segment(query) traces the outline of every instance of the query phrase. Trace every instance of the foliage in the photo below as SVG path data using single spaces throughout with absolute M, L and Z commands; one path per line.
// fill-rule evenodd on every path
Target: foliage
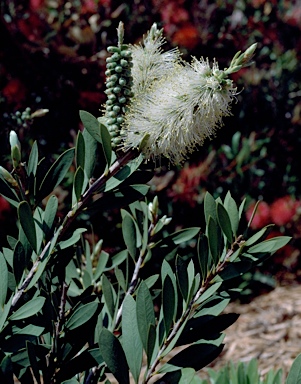
M 67 381 L 89 383 L 105 379 L 105 372 L 111 372 L 120 383 L 129 383 L 129 371 L 136 382 L 147 383 L 151 377 L 161 374 L 166 382 L 177 382 L 189 373 L 190 376 L 213 360 L 223 348 L 223 331 L 237 319 L 237 314 L 220 314 L 231 299 L 224 287 L 224 282 L 241 274 L 268 257 L 288 242 L 289 237 L 280 237 L 264 240 L 268 227 L 264 228 L 248 239 L 240 235 L 240 222 L 244 204 L 238 207 L 229 192 L 223 202 L 206 193 L 204 205 L 206 228 L 203 233 L 199 227 L 188 228 L 166 235 L 163 230 L 170 220 L 159 216 L 157 198 L 149 205 L 144 199 L 149 187 L 135 182 L 135 176 L 143 158 L 132 150 L 117 160 L 106 137 L 106 127 L 86 111 L 80 114 L 86 130 L 78 133 L 76 147 L 68 149 L 57 158 L 46 174 L 42 174 L 38 145 L 34 143 L 26 163 L 21 160 L 21 145 L 15 134 L 11 134 L 13 173 L 3 171 L 0 181 L 1 194 L 17 209 L 19 221 L 18 235 L 7 237 L 8 247 L 3 246 L 0 256 L 1 268 L 1 378 L 11 383 L 14 375 L 22 382 L 39 382 L 50 383 Z M 101 212 L 101 207 L 113 203 L 122 207 L 122 231 L 125 247 L 117 254 L 111 255 L 102 250 L 102 240 L 91 247 L 84 234 L 87 228 L 76 228 L 76 218 L 88 208 Z M 76 166 L 73 179 L 73 206 L 63 220 L 55 224 L 59 200 L 51 193 L 64 179 L 73 161 Z M 92 174 L 97 148 L 94 144 L 98 140 L 104 152 L 103 174 L 90 187 L 88 181 Z M 196 241 L 195 254 L 180 256 L 177 248 L 187 241 Z M 146 266 L 152 263 L 160 263 L 160 274 L 148 274 Z M 186 347 L 168 359 L 168 353 L 179 345 Z M 146 369 L 141 379 L 142 356 L 146 355 Z M 47 205 L 40 203 L 50 194 Z M 131 184 L 126 182 L 131 175 Z M 168 361 L 161 362 L 165 355 Z
M 275 371 L 271 370 L 266 374 L 264 378 L 261 378 L 258 369 L 258 365 L 256 360 L 252 359 L 249 363 L 239 363 L 235 365 L 232 361 L 228 365 L 217 372 L 211 369 L 207 370 L 209 375 L 211 384 L 246 384 L 250 383 L 255 384 L 282 384 L 282 370 Z M 205 379 L 199 383 L 202 384 L 209 384 Z M 297 383 L 296 381 L 293 383 Z

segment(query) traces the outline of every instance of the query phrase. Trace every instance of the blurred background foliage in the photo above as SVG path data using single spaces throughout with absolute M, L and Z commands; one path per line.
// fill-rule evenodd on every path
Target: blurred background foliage
M 202 203 L 206 191 L 223 198 L 229 189 L 237 202 L 247 199 L 246 224 L 257 199 L 263 200 L 250 229 L 257 229 L 274 222 L 273 232 L 293 236 L 293 241 L 274 256 L 268 265 L 261 266 L 255 275 L 245 277 L 241 283 L 247 286 L 249 293 L 275 284 L 272 275 L 282 283 L 301 280 L 300 266 L 301 200 L 300 166 L 301 160 L 301 68 L 299 64 L 301 53 L 301 1 L 251 0 L 240 1 L 182 0 L 135 0 L 126 2 L 117 0 L 85 0 L 81 1 L 39 0 L 15 1 L 1 0 L 0 6 L 0 154 L 9 153 L 8 133 L 12 129 L 17 131 L 25 156 L 36 139 L 49 164 L 54 160 L 54 154 L 73 145 L 77 130 L 81 128 L 78 110 L 83 109 L 99 117 L 104 101 L 106 47 L 117 42 L 116 29 L 120 20 L 124 22 L 126 42 L 137 43 L 154 22 L 164 29 L 167 40 L 166 50 L 178 45 L 184 58 L 189 60 L 190 56 L 214 58 L 225 68 L 235 53 L 254 43 L 258 43 L 254 64 L 232 76 L 238 87 L 237 103 L 233 104 L 233 115 L 225 120 L 225 125 L 214 140 L 206 142 L 183 167 L 174 167 L 163 161 L 151 182 L 151 198 L 157 193 L 163 213 L 173 217 L 170 230 L 202 224 Z M 94 228 L 89 240 L 95 242 L 100 238 L 106 238 L 104 246 L 109 250 L 118 250 L 121 240 L 119 212 L 110 211 L 93 217 L 87 216 L 83 219 Z M 5 241 L 8 228 L 14 228 L 16 220 L 8 204 L 0 199 L 0 210 L 1 232 L 1 240 Z M 63 188 L 57 188 L 56 193 L 60 199 L 62 214 L 70 201 L 72 170 Z M 1 154 L 1 164 L 7 166 L 7 159 Z M 41 109 L 50 110 L 44 118 Z M 34 119 L 33 113 L 42 117 Z

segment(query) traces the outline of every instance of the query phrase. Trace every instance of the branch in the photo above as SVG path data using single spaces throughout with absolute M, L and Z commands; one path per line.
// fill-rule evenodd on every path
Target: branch
M 109 170 L 97 179 L 84 194 L 79 202 L 75 204 L 65 217 L 62 223 L 51 239 L 48 242 L 41 253 L 37 258 L 27 276 L 13 298 L 10 310 L 10 314 L 12 313 L 21 297 L 22 297 L 37 271 L 40 264 L 46 256 L 48 251 L 53 244 L 53 242 L 58 243 L 62 238 L 71 225 L 78 216 L 88 205 L 93 197 L 106 183 L 113 176 L 124 166 L 131 160 L 135 158 L 136 152 L 130 150 L 121 158 L 116 160 L 114 164 L 109 169 Z
M 144 384 L 148 383 L 151 378 L 154 374 L 155 370 L 157 366 L 160 362 L 163 354 L 174 338 L 180 329 L 184 322 L 193 316 L 198 307 L 195 303 L 196 303 L 200 296 L 209 288 L 212 281 L 225 267 L 228 262 L 229 257 L 234 253 L 235 247 L 240 246 L 242 241 L 242 236 L 239 236 L 234 242 L 224 258 L 209 275 L 202 284 L 198 291 L 196 293 L 185 311 L 175 324 L 171 332 L 158 352 L 156 357 L 148 371 L 146 376 L 143 382 Z

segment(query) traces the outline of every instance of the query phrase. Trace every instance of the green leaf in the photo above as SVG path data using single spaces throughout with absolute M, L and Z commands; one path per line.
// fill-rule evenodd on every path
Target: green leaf
M 239 208 L 239 219 L 241 219 L 242 214 L 244 210 L 245 202 L 246 204 L 246 199 L 244 199 L 240 205 Z
M 148 366 L 150 365 L 152 356 L 153 354 L 156 343 L 156 327 L 152 324 L 150 324 L 149 327 L 147 338 L 147 346 L 146 350 L 147 362 Z
M 42 308 L 44 304 L 46 299 L 43 297 L 39 297 L 32 299 L 14 312 L 9 318 L 11 320 L 21 320 L 32 316 L 38 313 Z
M 1 370 L 3 374 L 2 378 L 4 379 L 3 384 L 14 384 L 13 371 L 13 366 L 11 358 L 11 356 L 7 355 L 2 359 L 2 360 L 0 364 L 0 370 Z
M 258 253 L 267 252 L 272 253 L 277 251 L 279 249 L 286 245 L 291 239 L 291 237 L 285 236 L 280 236 L 278 237 L 272 238 L 264 241 L 249 248 L 248 251 L 250 254 L 255 253 L 260 252 Z
M 147 342 L 149 329 L 149 325 L 151 324 L 155 325 L 155 319 L 154 308 L 152 298 L 150 293 L 144 281 L 142 281 L 138 289 L 137 294 L 136 308 L 137 316 L 138 328 L 141 340 L 145 351 L 147 350 Z
M 19 203 L 20 200 L 18 196 L 15 192 L 4 179 L 0 176 L 0 194 L 11 204 L 15 207 L 18 207 Z
M 58 244 L 59 249 L 64 249 L 69 247 L 73 245 L 79 241 L 82 233 L 86 232 L 88 230 L 85 228 L 77 228 L 69 239 L 62 241 Z
M 74 205 L 77 201 L 79 201 L 83 192 L 83 189 L 85 178 L 84 170 L 79 166 L 76 171 L 74 177 L 73 188 L 76 201 L 73 202 Z
M 119 170 L 115 175 L 115 176 L 110 178 L 105 185 L 104 189 L 105 193 L 115 188 L 127 179 L 132 173 L 136 171 L 142 162 L 143 162 L 144 158 L 142 154 L 141 154 L 136 158 L 132 160 L 126 165 Z
M 55 219 L 58 207 L 58 199 L 55 195 L 51 195 L 53 196 L 50 196 L 47 202 L 44 213 L 43 226 L 43 230 L 46 236 L 49 236 L 50 233 Z
M 179 288 L 184 300 L 186 301 L 188 296 L 188 278 L 187 269 L 188 265 L 187 260 L 185 260 L 179 255 L 177 255 L 176 262 L 176 270 L 177 280 Z
M 213 197 L 209 192 L 206 192 L 204 200 L 204 206 L 205 220 L 208 226 L 209 217 L 211 216 L 216 222 L 217 218 L 217 212 L 215 199 Z
M 206 279 L 211 266 L 209 263 L 209 250 L 208 239 L 206 235 L 202 234 L 199 236 L 197 249 L 198 255 L 198 260 L 200 268 L 202 282 Z
M 100 352 L 109 369 L 115 377 L 119 384 L 130 384 L 127 360 L 125 354 L 119 341 L 110 331 L 105 328 L 103 328 L 99 336 L 99 346 Z
M 127 259 L 128 255 L 128 253 L 127 249 L 126 249 L 119 252 L 110 259 L 111 263 L 108 263 L 110 264 L 106 266 L 105 271 L 109 271 L 109 270 L 113 269 Z
M 10 311 L 11 305 L 14 295 L 12 294 L 9 300 L 4 306 L 3 310 L 2 312 L 0 308 L 0 332 L 1 332 L 6 323 L 7 317 Z
M 107 164 L 109 167 L 111 163 L 112 154 L 111 141 L 111 137 L 105 125 L 101 124 L 93 115 L 88 112 L 81 110 L 80 113 L 80 117 L 85 127 L 91 136 L 98 142 L 102 145 Z
M 37 243 L 36 236 L 35 225 L 31 209 L 29 205 L 26 201 L 22 201 L 19 205 L 18 208 L 18 216 L 23 230 L 32 248 L 36 253 L 37 251 Z
M 182 244 L 182 243 L 190 240 L 196 236 L 200 231 L 200 228 L 198 227 L 193 227 L 181 230 L 180 230 L 174 233 L 167 237 L 170 239 L 177 245 Z
M 239 214 L 236 202 L 235 201 L 232 197 L 229 191 L 228 192 L 225 198 L 224 205 L 226 209 L 230 219 L 232 231 L 235 237 L 237 236 L 237 232 L 239 224 Z
M 101 276 L 105 269 L 107 262 L 109 258 L 109 254 L 107 252 L 101 251 L 101 253 L 100 253 L 96 268 L 94 272 L 93 278 L 95 281 L 99 279 L 100 275 Z M 113 269 L 112 267 L 111 269 Z
M 85 159 L 86 153 L 85 155 L 86 149 L 85 144 L 85 140 L 81 131 L 78 131 L 78 133 L 76 143 L 75 152 L 76 166 L 77 168 L 80 167 L 83 169 L 85 169 Z
M 252 245 L 265 235 L 265 234 L 270 226 L 267 226 L 263 228 L 248 239 L 245 241 L 244 246 L 250 246 Z
M 23 275 L 24 270 L 26 267 L 27 262 L 26 261 L 25 251 L 23 246 L 21 242 L 19 240 L 16 245 L 14 250 L 13 263 L 13 270 L 15 279 L 17 284 L 20 282 Z
M 28 176 L 32 175 L 35 177 L 38 164 L 38 146 L 36 141 L 35 141 L 32 146 L 28 162 L 27 169 L 27 174 Z
M 214 219 L 210 216 L 209 215 L 208 222 L 207 230 L 208 232 L 208 237 L 209 247 L 211 255 L 214 265 L 218 265 L 217 264 L 219 260 L 219 256 L 218 251 L 219 253 L 218 246 L 219 241 L 218 234 L 218 228 L 216 223 Z
M 64 326 L 65 329 L 70 331 L 75 329 L 86 323 L 93 317 L 96 312 L 98 308 L 98 303 L 96 302 L 93 302 L 82 305 L 80 305 L 74 312 L 67 321 Z
M 202 303 L 203 302 L 215 294 L 215 293 L 220 287 L 222 283 L 223 282 L 217 282 L 213 284 L 207 289 L 205 291 L 198 299 L 196 302 L 198 304 Z
M 159 274 L 155 274 L 155 275 L 150 276 L 146 279 L 144 281 L 148 288 L 149 289 L 155 284 L 159 277 Z
M 218 222 L 229 243 L 231 244 L 233 239 L 231 222 L 228 214 L 225 208 L 221 203 L 217 203 L 217 214 Z
M 107 164 L 109 166 L 111 165 L 112 155 L 111 137 L 109 132 L 106 126 L 105 125 L 100 123 L 100 134 L 102 142 L 103 149 Z
M 80 117 L 80 118 L 85 128 L 94 139 L 95 140 L 101 144 L 102 144 L 102 139 L 100 133 L 100 124 L 98 120 L 90 113 L 86 111 L 82 110 L 79 111 Z
M 96 140 L 91 136 L 87 130 L 88 129 L 84 129 L 83 133 L 83 137 L 85 141 L 85 148 L 88 148 L 88 150 L 85 150 L 85 154 L 84 169 L 88 179 L 90 179 L 93 175 L 93 173 L 97 159 L 97 153 L 98 145 Z
M 207 343 L 200 344 L 194 344 L 188 347 L 181 351 L 169 360 L 168 364 L 180 367 L 185 367 L 194 368 L 195 370 L 199 370 L 213 361 L 221 352 L 223 348 L 223 345 L 217 346 L 213 344 Z M 162 379 L 164 382 L 164 377 Z
M 136 224 L 134 220 L 130 214 L 127 211 L 123 210 L 122 230 L 124 241 L 125 243 L 129 253 L 133 259 L 134 260 L 135 260 L 137 251 L 137 237 Z
M 114 270 L 116 278 L 118 282 L 118 283 L 123 291 L 126 292 L 127 290 L 126 282 L 125 279 L 123 271 L 117 267 L 115 267 L 115 270 Z
M 3 310 L 6 300 L 8 284 L 8 269 L 6 261 L 4 256 L 2 252 L 0 252 L 0 306 L 2 310 Z
M 141 371 L 143 350 L 142 342 L 139 334 L 136 313 L 136 303 L 131 295 L 127 295 L 124 300 L 122 308 L 122 343 L 128 365 L 135 381 L 135 383 L 138 383 L 139 377 Z
M 66 175 L 73 161 L 74 155 L 74 148 L 70 148 L 61 154 L 57 159 L 52 165 L 46 174 L 40 186 L 38 194 L 37 199 L 41 200 L 45 197 L 49 195 L 55 188 L 55 187 L 59 185 Z
M 32 372 L 37 383 L 39 384 L 41 383 L 40 378 L 39 368 L 35 350 L 34 345 L 34 344 L 29 341 L 26 342 L 26 347 L 31 368 Z
M 36 325 L 29 324 L 23 328 L 19 328 L 19 329 L 13 331 L 14 334 L 18 334 L 35 336 L 38 337 L 42 334 L 45 328 L 45 327 L 36 326 Z
M 102 277 L 102 281 L 101 279 L 102 285 L 103 297 L 107 307 L 109 313 L 111 317 L 112 318 L 113 318 L 115 309 L 115 304 L 113 292 L 114 287 L 113 289 L 112 285 L 106 276 L 103 273 Z
M 166 334 L 168 334 L 170 329 L 173 322 L 174 314 L 176 306 L 175 295 L 173 284 L 169 275 L 167 275 L 164 280 L 162 297 L 163 303 L 162 302 L 163 308 L 164 322 L 165 326 Z

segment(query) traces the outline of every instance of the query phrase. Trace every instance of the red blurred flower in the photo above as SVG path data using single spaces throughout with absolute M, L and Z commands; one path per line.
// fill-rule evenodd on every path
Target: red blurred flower
M 251 225 L 250 225 L 252 229 L 259 229 L 265 226 L 271 222 L 270 217 L 270 210 L 269 206 L 266 202 L 262 201 L 261 201 L 258 206 L 255 214 L 252 221 Z M 246 217 L 249 222 L 256 204 L 255 203 L 250 204 L 246 212 Z
M 297 208 L 301 206 L 301 202 L 299 201 L 294 200 L 291 196 L 287 195 L 274 201 L 271 206 L 270 209 L 271 221 L 279 226 L 281 226 L 285 225 L 290 222 L 295 215 L 297 211 Z
M 197 204 L 197 200 L 199 195 L 199 190 L 200 183 L 203 178 L 203 171 L 202 167 L 196 166 L 188 166 L 190 167 L 185 167 L 181 170 L 178 178 L 172 186 L 172 190 L 168 192 L 169 197 L 172 197 L 174 201 L 184 202 L 188 203 L 192 208 Z
M 182 46 L 188 49 L 193 49 L 197 45 L 199 40 L 199 36 L 198 31 L 193 25 L 187 24 L 188 25 L 182 27 L 174 33 L 172 39 L 175 44 L 178 45 Z
M 16 105 L 20 103 L 25 99 L 26 95 L 26 89 L 24 85 L 19 79 L 15 78 L 14 78 L 10 80 L 2 90 L 2 95 L 6 98 L 8 103 L 12 103 Z
M 0 221 L 3 221 L 6 217 L 5 218 L 5 213 L 8 213 L 10 210 L 10 204 L 6 201 L 8 200 L 4 199 L 0 194 Z
M 43 7 L 45 2 L 45 0 L 30 0 L 29 5 L 31 9 L 31 10 L 36 11 Z

